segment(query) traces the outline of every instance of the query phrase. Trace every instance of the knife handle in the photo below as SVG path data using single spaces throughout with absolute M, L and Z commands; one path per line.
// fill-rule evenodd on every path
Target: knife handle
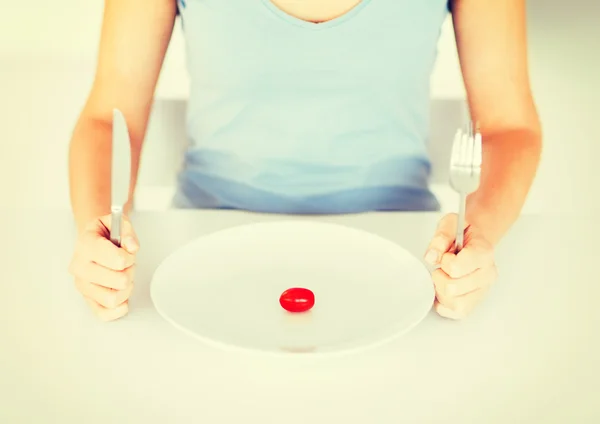
M 123 208 L 118 206 L 112 206 L 111 209 L 111 225 L 110 238 L 112 243 L 117 247 L 121 247 L 121 230 L 122 224 Z

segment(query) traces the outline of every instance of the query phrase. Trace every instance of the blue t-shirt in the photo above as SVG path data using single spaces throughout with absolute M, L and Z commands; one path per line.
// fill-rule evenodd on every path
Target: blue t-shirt
M 189 142 L 174 202 L 177 208 L 227 208 L 276 213 L 323 214 L 347 213 L 382 210 L 438 210 L 439 204 L 427 187 L 431 168 L 425 144 L 429 134 L 430 78 L 437 53 L 437 45 L 442 24 L 448 12 L 446 0 L 364 0 L 343 16 L 324 23 L 310 23 L 288 15 L 268 0 L 180 0 L 179 7 L 185 36 L 191 88 L 187 120 Z

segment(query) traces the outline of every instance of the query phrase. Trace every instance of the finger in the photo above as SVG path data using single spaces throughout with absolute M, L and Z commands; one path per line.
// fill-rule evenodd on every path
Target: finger
M 446 318 L 457 320 L 463 319 L 470 315 L 477 305 L 481 303 L 489 290 L 489 288 L 480 288 L 470 293 L 457 297 L 451 306 L 449 306 L 440 301 L 435 300 L 434 308 L 438 314 Z
M 128 302 L 123 303 L 114 309 L 109 309 L 105 308 L 92 299 L 86 297 L 85 300 L 91 309 L 94 314 L 103 321 L 107 322 L 116 320 L 124 316 L 128 313 Z
M 441 269 L 438 269 L 432 272 L 432 278 L 436 292 L 436 296 L 444 303 L 451 303 L 453 298 L 467 294 L 477 289 L 491 286 L 498 275 L 494 266 L 477 270 L 461 278 L 457 279 L 452 278 Z
M 440 265 L 444 272 L 454 279 L 461 278 L 478 270 L 490 266 L 494 264 L 494 253 L 492 247 L 486 243 L 473 238 L 458 254 L 448 252 L 443 255 Z
M 86 239 L 82 245 L 85 246 L 82 255 L 85 260 L 90 261 L 109 269 L 116 271 L 122 271 L 132 266 L 135 262 L 135 256 L 124 249 L 117 247 L 109 240 L 98 234 L 88 234 Z
M 135 264 L 122 271 L 115 271 L 104 267 L 96 263 L 90 262 L 77 261 L 72 265 L 71 272 L 75 277 L 80 279 L 83 281 L 89 281 L 101 286 L 117 290 L 125 290 L 133 281 L 136 268 Z
M 432 265 L 439 264 L 443 253 L 447 252 L 454 244 L 457 224 L 457 214 L 446 214 L 440 221 L 433 237 L 427 249 L 425 256 L 425 261 Z
M 133 288 L 133 284 L 130 284 L 125 290 L 115 290 L 100 286 L 80 279 L 76 279 L 76 287 L 84 297 L 90 298 L 105 308 L 110 309 L 114 309 L 116 308 L 128 299 L 132 292 Z
M 129 219 L 124 215 L 121 230 L 121 247 L 131 254 L 135 254 L 139 249 L 139 242 L 137 236 Z M 100 218 L 100 221 L 105 228 L 110 232 L 111 226 L 111 214 Z

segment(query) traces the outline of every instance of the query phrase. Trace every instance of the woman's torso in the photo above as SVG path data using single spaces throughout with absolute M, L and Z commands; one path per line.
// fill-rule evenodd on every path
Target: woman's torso
M 446 0 L 335 0 L 326 7 L 318 7 L 318 1 L 262 0 L 180 0 L 180 10 L 186 42 L 191 89 L 188 107 L 188 131 L 190 143 L 179 179 L 179 190 L 174 203 L 179 207 L 231 208 L 284 213 L 342 213 L 372 210 L 432 210 L 439 206 L 428 190 L 429 163 L 425 146 L 429 124 L 429 79 L 435 59 L 440 27 L 447 13 Z M 326 20 L 317 25 L 307 20 Z

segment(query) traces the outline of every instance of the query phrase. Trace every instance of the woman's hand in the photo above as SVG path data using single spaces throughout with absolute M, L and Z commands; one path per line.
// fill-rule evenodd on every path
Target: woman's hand
M 138 240 L 128 219 L 124 218 L 122 229 L 122 247 L 118 248 L 110 240 L 110 215 L 93 220 L 79 236 L 71 263 L 68 270 L 75 278 L 75 286 L 82 295 L 95 315 L 103 321 L 111 321 L 120 318 L 128 313 L 128 300 L 132 292 L 135 267 L 135 255 L 139 248 Z
M 481 231 L 468 224 L 465 230 L 464 247 L 458 254 L 453 254 L 457 224 L 457 214 L 448 214 L 441 219 L 435 234 L 426 252 L 425 259 L 429 264 L 436 267 L 432 274 L 436 294 L 435 309 L 441 316 L 452 319 L 461 319 L 470 314 L 477 305 L 481 302 L 498 275 L 494 259 L 494 247 L 483 235 Z

